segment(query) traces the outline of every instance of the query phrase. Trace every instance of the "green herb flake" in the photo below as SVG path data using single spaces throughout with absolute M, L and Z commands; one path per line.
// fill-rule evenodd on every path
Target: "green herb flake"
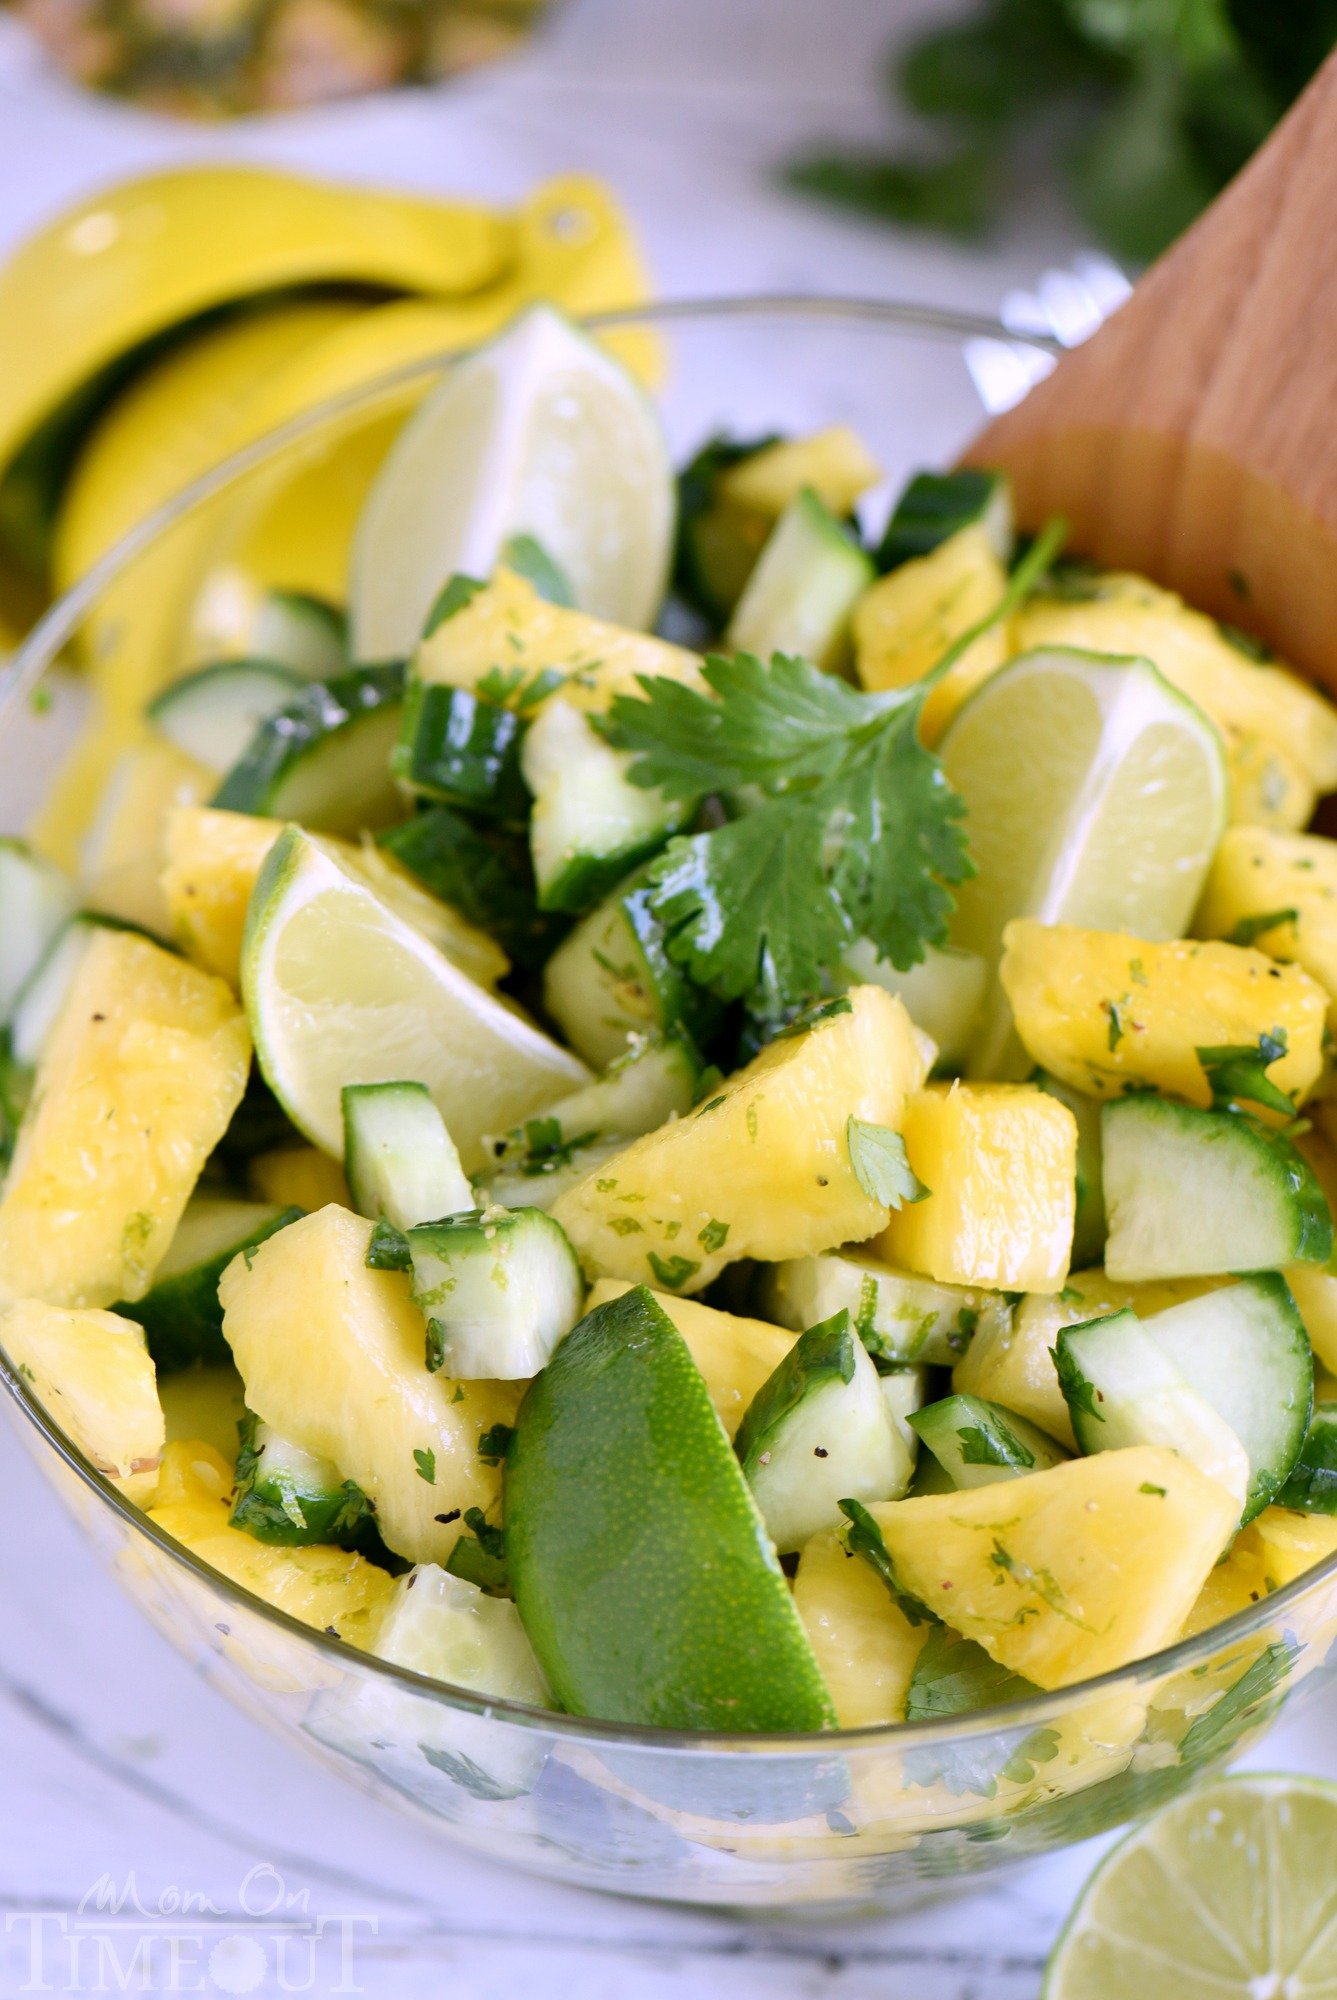
M 1272 930 L 1287 924 L 1298 924 L 1299 912 L 1294 908 L 1286 908 L 1270 912 L 1241 918 L 1231 931 L 1228 942 L 1246 948 L 1254 946 L 1259 938 Z
M 383 1218 L 374 1223 L 364 1261 L 367 1268 L 408 1272 L 412 1270 L 412 1258 L 408 1237 Z
M 1129 961 L 1129 978 L 1132 983 L 1145 988 L 1149 983 L 1143 961 L 1140 957 L 1135 957 Z
M 1127 995 L 1122 1002 L 1110 1000 L 1101 1003 L 1103 1011 L 1108 1015 L 1108 1028 L 1107 1045 L 1111 1054 L 1115 1051 L 1126 1033 L 1121 1016 L 1120 1007 L 1127 1004 Z
M 723 1248 L 729 1235 L 730 1225 L 713 1218 L 698 1232 L 697 1241 L 708 1254 L 712 1254 Z
M 846 1139 L 851 1165 L 861 1189 L 872 1201 L 894 1210 L 923 1201 L 932 1192 L 917 1177 L 909 1163 L 903 1136 L 889 1128 L 852 1117 L 847 1120 Z
M 504 1461 L 514 1432 L 512 1427 L 502 1422 L 497 1422 L 479 1435 L 477 1450 L 478 1457 L 487 1465 L 495 1467 Z
M 429 1373 L 439 1372 L 445 1364 L 445 1350 L 446 1338 L 445 1329 L 440 1321 L 434 1318 L 427 1321 L 425 1350 L 426 1368 Z
M 933 1613 L 918 1600 L 900 1589 L 880 1528 L 866 1507 L 854 1498 L 841 1499 L 838 1504 L 849 1525 L 844 1531 L 844 1540 L 849 1553 L 866 1561 L 880 1578 L 895 1603 L 912 1625 L 939 1623 Z
M 485 582 L 457 572 L 449 578 L 430 608 L 423 629 L 422 638 L 430 638 L 439 627 L 463 608 L 486 587 Z
M 655 1251 L 649 1251 L 647 1260 L 661 1286 L 670 1290 L 676 1290 L 688 1281 L 700 1268 L 699 1262 L 680 1255 L 665 1259 L 660 1257 Z
M 1294 1115 L 1295 1105 L 1266 1074 L 1267 1069 L 1287 1053 L 1288 1039 L 1284 1027 L 1276 1026 L 1271 1032 L 1261 1034 L 1255 1044 L 1200 1046 L 1195 1052 L 1211 1091 L 1213 1108 L 1226 1110 L 1235 1109 L 1240 1102 L 1256 1105 L 1290 1118 Z
M 638 1233 L 643 1233 L 643 1224 L 635 1217 L 625 1215 L 608 1218 L 608 1225 L 618 1236 L 627 1236 Z
M 1143 1481 L 1138 1488 L 1141 1493 L 1162 1498 L 1167 1497 L 1167 1488 L 1148 1481 Z
M 434 1451 L 430 1449 L 414 1448 L 412 1455 L 417 1473 L 426 1482 L 434 1485 L 436 1477 L 436 1463 Z

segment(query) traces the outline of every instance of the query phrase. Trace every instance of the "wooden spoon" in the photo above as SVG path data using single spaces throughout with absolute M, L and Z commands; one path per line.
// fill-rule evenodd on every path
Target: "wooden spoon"
M 1109 566 L 1139 570 L 1222 618 L 1253 630 L 1295 666 L 1337 691 L 1337 59 L 1334 53 L 1260 151 L 1197 223 L 1147 272 L 1128 301 L 1088 343 L 1073 351 L 1017 408 L 993 421 L 969 450 L 967 463 L 1005 468 L 1014 479 L 1020 524 L 1033 530 L 1053 511 L 1069 517 L 1073 548 Z

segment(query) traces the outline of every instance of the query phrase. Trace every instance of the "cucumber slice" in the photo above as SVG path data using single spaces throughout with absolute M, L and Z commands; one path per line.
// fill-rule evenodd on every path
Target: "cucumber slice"
M 1303 1512 L 1337 1515 L 1337 1403 L 1328 1402 L 1315 1407 L 1300 1453 L 1288 1477 L 1275 1496 L 1277 1505 Z
M 674 1037 L 632 1049 L 611 1066 L 602 1078 L 567 1096 L 512 1130 L 495 1148 L 498 1165 L 536 1176 L 547 1172 L 546 1161 L 602 1140 L 635 1138 L 691 1110 L 695 1099 L 700 1067 L 693 1052 L 681 1038 Z
M 428 1319 L 428 1368 L 443 1368 L 453 1380 L 526 1380 L 537 1374 L 581 1314 L 585 1287 L 576 1258 L 562 1228 L 547 1214 L 533 1207 L 510 1212 L 489 1209 L 480 1215 L 456 1215 L 409 1230 L 413 1298 Z
M 861 1339 L 877 1363 L 897 1367 L 918 1363 L 952 1366 L 960 1358 L 982 1321 L 1008 1323 L 1012 1307 L 1001 1294 L 940 1283 L 903 1271 L 861 1252 L 828 1253 L 769 1266 L 763 1277 L 763 1310 L 781 1325 L 800 1329 L 847 1309 Z
M 243 755 L 228 773 L 211 803 L 219 808 L 297 822 L 318 831 L 345 835 L 382 826 L 404 815 L 402 801 L 390 773 L 390 755 L 398 736 L 404 700 L 404 670 L 401 664 L 351 668 L 325 681 L 310 684 L 260 726 Z
M 326 599 L 298 590 L 272 589 L 266 592 L 255 612 L 249 635 L 249 647 L 257 658 L 289 668 L 305 680 L 324 680 L 350 666 L 347 617 L 343 610 Z
M 1059 1335 L 1055 1361 L 1078 1443 L 1084 1453 L 1142 1445 L 1169 1445 L 1230 1491 L 1245 1509 L 1250 1475 L 1247 1454 L 1239 1437 L 1208 1400 L 1193 1387 L 1176 1364 L 1130 1308 L 1109 1316 L 1064 1328 Z
M 636 873 L 576 927 L 549 960 L 544 972 L 544 1007 L 571 1047 L 598 1069 L 612 1064 L 637 1036 L 663 1036 L 680 1027 L 697 1046 L 704 1046 L 722 1010 L 716 998 L 687 981 L 665 951 L 662 927 L 650 911 L 646 871 Z
M 928 1372 L 925 1367 L 897 1367 L 879 1375 L 883 1398 L 894 1425 L 906 1447 L 913 1465 L 918 1463 L 920 1438 L 909 1420 L 926 1402 Z
M 345 1141 L 344 1166 L 355 1209 L 372 1219 L 383 1217 L 399 1230 L 475 1208 L 472 1187 L 441 1115 L 425 1085 L 410 1080 L 345 1086 L 341 1092 Z
M 1014 547 L 1013 505 L 1010 484 L 1004 474 L 964 467 L 948 474 L 922 472 L 914 475 L 898 499 L 876 554 L 877 569 L 886 572 L 909 560 L 926 555 L 963 528 L 977 524 L 983 525 L 1001 562 L 1011 564 Z
M 909 1484 L 914 1464 L 882 1393 L 878 1375 L 845 1310 L 804 1332 L 754 1397 L 735 1436 L 735 1450 L 776 1549 L 782 1554 L 798 1550 L 812 1535 L 841 1523 L 841 1498 L 880 1502 L 902 1496 Z
M 1107 1233 L 1103 1170 L 1103 1152 L 1100 1102 L 1077 1091 L 1045 1071 L 1037 1071 L 1033 1080 L 1039 1088 L 1069 1108 L 1077 1125 L 1076 1197 L 1073 1242 L 1069 1268 L 1079 1270 L 1097 1267 L 1103 1260 Z
M 173 682 L 154 698 L 146 711 L 148 718 L 175 746 L 222 777 L 245 753 L 260 726 L 293 698 L 294 692 L 305 685 L 304 677 L 292 669 L 264 659 L 228 660 L 201 668 Z
M 717 489 L 722 472 L 780 440 L 775 433 L 750 441 L 734 440 L 722 434 L 709 438 L 678 475 L 678 526 L 672 583 L 683 600 L 720 630 L 736 604 L 773 522 L 774 517 L 722 503 Z
M 222 1333 L 223 1313 L 218 1294 L 220 1276 L 236 1256 L 244 1256 L 304 1213 L 299 1207 L 251 1202 L 229 1196 L 196 1194 L 188 1204 L 147 1295 L 134 1303 L 120 1302 L 114 1311 L 143 1325 L 150 1353 L 160 1375 L 183 1369 L 200 1360 L 209 1365 L 231 1363 L 231 1351 Z
M 662 792 L 632 784 L 627 774 L 635 758 L 610 747 L 595 731 L 586 715 L 556 694 L 544 703 L 528 730 L 520 756 L 521 773 L 534 799 L 529 837 L 540 908 L 581 914 L 610 892 L 640 860 L 657 851 L 692 812 L 693 804 L 667 800 Z
M 1272 1501 L 1300 1455 L 1312 1411 L 1314 1382 L 1313 1353 L 1292 1294 L 1281 1276 L 1273 1272 L 1254 1275 L 1154 1314 L 1142 1324 L 1199 1395 L 1231 1426 L 1247 1453 L 1250 1467 L 1249 1497 L 1243 1516 L 1245 1523 Z
M 550 954 L 563 929 L 560 920 L 539 911 L 528 849 L 523 837 L 507 829 L 477 826 L 451 808 L 439 805 L 420 812 L 378 836 L 378 844 L 414 874 L 430 892 L 496 938 L 514 964 L 525 970 L 536 970 Z
M 380 1543 L 368 1498 L 354 1482 L 343 1479 L 333 1463 L 301 1449 L 249 1413 L 239 1427 L 242 1442 L 235 1470 L 236 1491 L 229 1522 L 262 1542 L 293 1547 L 322 1543 L 355 1550 Z
M 807 489 L 788 505 L 768 538 L 736 606 L 727 633 L 727 645 L 768 659 L 775 653 L 800 656 L 832 671 L 843 662 L 848 649 L 850 619 L 855 603 L 875 578 L 874 565 L 846 527 Z
M 1326 1262 L 1333 1248 L 1332 1221 L 1322 1188 L 1308 1164 L 1287 1140 L 1243 1117 L 1139 1095 L 1105 1104 L 1102 1113 L 1103 1172 L 1109 1230 L 1104 1266 L 1112 1278 L 1129 1281 L 1278 1269 L 1298 1262 Z
M 73 885 L 60 869 L 30 849 L 24 841 L 13 836 L 0 838 L 0 1022 L 9 1018 L 21 990 L 31 978 L 76 907 Z
M 927 948 L 922 962 L 902 972 L 880 957 L 871 941 L 860 938 L 845 955 L 845 966 L 855 984 L 871 982 L 900 997 L 915 1024 L 931 1037 L 937 1047 L 936 1068 L 955 1073 L 964 1063 L 982 1012 L 988 978 L 988 965 L 979 954 L 961 950 Z
M 516 709 L 480 698 L 470 690 L 427 681 L 410 674 L 399 737 L 392 752 L 393 771 L 406 787 L 419 795 L 495 819 L 523 822 L 529 810 L 529 798 L 520 772 L 520 748 L 525 724 Z
M 931 1454 L 939 1461 L 955 1490 L 1017 1477 L 1033 1470 L 1048 1470 L 1071 1455 L 1032 1424 L 1002 1406 L 974 1396 L 954 1394 L 911 1414 L 908 1422 Z

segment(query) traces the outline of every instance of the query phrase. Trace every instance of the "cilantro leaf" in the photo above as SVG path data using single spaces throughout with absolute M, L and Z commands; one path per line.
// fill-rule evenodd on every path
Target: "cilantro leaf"
M 1298 922 L 1298 911 L 1294 908 L 1285 908 L 1241 918 L 1230 933 L 1228 942 L 1246 948 L 1254 946 L 1260 937 L 1275 929 Z
M 852 1116 L 847 1120 L 846 1137 L 852 1168 L 862 1190 L 872 1200 L 897 1211 L 905 1204 L 913 1205 L 926 1198 L 931 1192 L 918 1178 L 910 1166 L 903 1136 L 886 1127 L 864 1121 Z
M 916 1722 L 966 1713 L 988 1706 L 1022 1700 L 1039 1691 L 1032 1682 L 992 1660 L 977 1643 L 940 1626 L 932 1628 L 916 1662 L 906 1699 L 906 1721 Z
M 505 1459 L 513 1434 L 513 1427 L 501 1422 L 497 1422 L 479 1435 L 477 1450 L 478 1456 L 485 1464 L 495 1467 Z
M 1288 1039 L 1284 1028 L 1275 1026 L 1271 1033 L 1261 1033 L 1256 1044 L 1203 1046 L 1194 1049 L 1212 1094 L 1213 1109 L 1229 1109 L 1241 1101 L 1274 1111 L 1289 1119 L 1295 1115 L 1295 1104 L 1266 1074 L 1267 1069 L 1287 1053 Z
M 382 1216 L 374 1225 L 364 1260 L 367 1268 L 406 1272 L 412 1270 L 412 1258 L 407 1236 Z
M 850 1555 L 860 1557 L 870 1565 L 883 1583 L 892 1599 L 913 1626 L 938 1623 L 934 1613 L 918 1600 L 900 1589 L 880 1528 L 875 1519 L 861 1502 L 848 1497 L 837 1502 L 849 1525 L 844 1532 L 844 1541 Z

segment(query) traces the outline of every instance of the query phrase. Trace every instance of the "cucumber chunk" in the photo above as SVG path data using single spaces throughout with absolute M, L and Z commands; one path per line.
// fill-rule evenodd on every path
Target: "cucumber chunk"
M 1069 1453 L 1033 1425 L 1002 1406 L 973 1396 L 956 1393 L 915 1412 L 907 1420 L 927 1449 L 940 1463 L 956 1490 L 1016 1477 L 1033 1470 L 1047 1470 L 1069 1458 Z
M 453 1380 L 526 1380 L 537 1374 L 581 1314 L 585 1285 L 573 1250 L 562 1228 L 542 1210 L 532 1207 L 509 1212 L 494 1209 L 473 1215 L 456 1215 L 408 1230 L 414 1300 L 428 1320 L 427 1365 L 432 1372 L 442 1367 Z
M 964 950 L 927 948 L 922 962 L 902 972 L 880 957 L 869 939 L 859 939 L 846 954 L 844 964 L 855 983 L 872 982 L 901 997 L 914 1023 L 932 1038 L 938 1050 L 935 1067 L 946 1072 L 957 1072 L 965 1062 L 980 1018 L 989 974 L 985 960 L 978 954 Z
M 1104 1265 L 1110 1277 L 1129 1281 L 1278 1269 L 1296 1262 L 1326 1262 L 1333 1248 L 1332 1221 L 1325 1195 L 1310 1166 L 1287 1140 L 1238 1115 L 1177 1104 L 1146 1094 L 1106 1103 L 1101 1113 L 1104 1187 L 1109 1229 Z
M 704 1046 L 721 1012 L 720 1003 L 710 994 L 688 982 L 666 954 L 662 927 L 650 910 L 646 870 L 640 870 L 580 922 L 550 958 L 543 974 L 544 1007 L 571 1047 L 597 1068 L 605 1068 L 619 1057 L 636 1036 L 663 1036 L 680 1027 L 697 1046 Z
M 1169 1445 L 1227 1488 L 1245 1508 L 1249 1485 L 1249 1461 L 1240 1438 L 1209 1401 L 1193 1387 L 1176 1364 L 1130 1308 L 1115 1314 L 1062 1329 L 1059 1336 L 1055 1362 L 1082 1453 L 1144 1445 Z
M 718 629 L 722 628 L 740 597 L 773 522 L 768 515 L 727 503 L 718 492 L 721 473 L 778 441 L 776 433 L 750 441 L 734 440 L 722 435 L 710 438 L 681 471 L 678 478 L 678 526 L 673 582 L 680 596 Z
M 29 848 L 20 838 L 4 837 L 0 839 L 0 1021 L 8 1019 L 21 990 L 30 979 L 75 909 L 75 895 L 72 884 L 62 871 Z
M 536 970 L 550 954 L 563 928 L 560 920 L 539 911 L 528 846 L 521 835 L 509 829 L 477 826 L 449 807 L 438 805 L 420 812 L 378 836 L 378 844 L 415 875 L 429 891 L 497 940 L 514 964 L 525 970 Z
M 390 755 L 398 735 L 404 700 L 404 668 L 398 664 L 352 668 L 307 686 L 259 727 L 243 755 L 227 774 L 212 802 L 218 808 L 296 822 L 318 831 L 344 835 L 385 825 L 403 815 L 402 801 L 390 773 Z
M 201 668 L 173 682 L 153 699 L 147 710 L 148 718 L 175 746 L 221 777 L 246 753 L 258 729 L 305 685 L 305 677 L 292 669 L 264 659 L 228 660 Z
M 196 1194 L 188 1204 L 147 1295 L 134 1303 L 120 1302 L 114 1309 L 123 1317 L 134 1319 L 144 1327 L 151 1356 L 160 1375 L 175 1372 L 199 1361 L 212 1365 L 231 1363 L 231 1351 L 223 1335 L 223 1312 L 217 1291 L 221 1275 L 236 1256 L 244 1256 L 304 1213 L 299 1207 L 252 1202 L 224 1195 Z
M 383 1217 L 399 1230 L 475 1208 L 473 1190 L 443 1119 L 425 1085 L 410 1081 L 345 1086 L 341 1092 L 345 1140 L 344 1166 L 356 1211 L 373 1219 Z
M 1076 1196 L 1073 1240 L 1070 1267 L 1075 1270 L 1093 1268 L 1103 1261 L 1107 1232 L 1104 1190 L 1101 1106 L 1097 1100 L 1083 1095 L 1047 1072 L 1037 1071 L 1033 1080 L 1039 1088 L 1062 1103 L 1072 1112 L 1077 1128 Z
M 517 709 L 480 698 L 470 690 L 422 680 L 410 674 L 399 737 L 391 753 L 394 773 L 409 789 L 419 795 L 495 819 L 522 822 L 527 816 L 530 801 L 520 771 L 520 750 L 525 724 Z
M 545 701 L 528 730 L 519 758 L 523 777 L 534 799 L 529 835 L 540 909 L 576 913 L 587 911 L 617 885 L 639 861 L 658 850 L 691 813 L 691 804 L 666 799 L 660 791 L 634 785 L 627 776 L 635 756 L 612 749 L 596 732 L 585 715 L 557 694 Z
M 963 467 L 948 474 L 921 472 L 913 476 L 897 502 L 875 555 L 877 568 L 884 573 L 911 559 L 927 555 L 960 530 L 978 523 L 985 527 L 999 560 L 1010 565 L 1014 547 L 1013 509 L 1010 485 L 1004 474 Z
M 1277 1505 L 1303 1512 L 1337 1515 L 1337 1402 L 1316 1405 L 1299 1455 L 1287 1479 L 1275 1496 Z
M 285 666 L 307 680 L 323 680 L 350 665 L 347 618 L 342 608 L 316 595 L 299 590 L 275 588 L 266 592 L 255 612 L 249 635 L 249 647 L 254 657 Z
M 775 653 L 800 656 L 829 671 L 839 667 L 848 651 L 850 619 L 855 603 L 875 578 L 874 565 L 847 528 L 807 489 L 788 505 L 768 538 L 734 610 L 727 634 L 728 646 L 768 659 Z
M 572 1149 L 589 1147 L 598 1141 L 635 1138 L 692 1109 L 700 1070 L 695 1054 L 680 1037 L 633 1047 L 594 1082 L 566 1096 L 511 1131 L 493 1147 L 499 1165 L 537 1177 L 553 1170 L 549 1162 L 571 1156 Z
M 548 1154 L 536 1154 L 528 1164 L 504 1164 L 480 1178 L 479 1189 L 492 1204 L 514 1209 L 532 1207 L 550 1213 L 564 1194 L 625 1148 L 626 1139 L 614 1138 L 572 1148 L 558 1147 Z
M 236 1491 L 229 1522 L 263 1542 L 285 1546 L 329 1544 L 349 1549 L 364 1549 L 369 1541 L 376 1547 L 380 1540 L 368 1498 L 354 1482 L 343 1479 L 332 1462 L 301 1449 L 249 1413 L 240 1425 L 241 1447 L 236 1464 Z
M 762 1277 L 763 1310 L 781 1325 L 800 1329 L 847 1309 L 862 1341 L 878 1364 L 899 1367 L 919 1363 L 951 1366 L 961 1357 L 981 1322 L 1008 1324 L 1012 1310 L 1006 1298 L 996 1293 L 939 1283 L 901 1270 L 859 1251 L 812 1256 L 769 1266 Z
M 735 1438 L 735 1449 L 776 1550 L 782 1554 L 799 1549 L 813 1534 L 841 1523 L 841 1498 L 880 1502 L 902 1496 L 909 1484 L 914 1464 L 881 1390 L 878 1375 L 845 1310 L 804 1333 L 759 1390 L 747 1410 Z

